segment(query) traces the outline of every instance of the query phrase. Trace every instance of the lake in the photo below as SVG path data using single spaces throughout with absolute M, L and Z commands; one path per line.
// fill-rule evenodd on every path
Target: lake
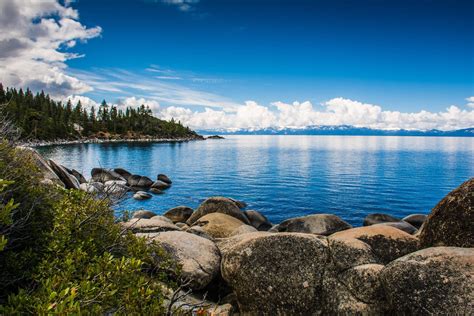
M 158 173 L 167 174 L 173 181 L 173 186 L 162 195 L 158 195 L 147 201 L 139 201 L 129 198 L 117 205 L 117 212 L 122 210 L 149 209 L 160 214 L 170 208 L 180 205 L 185 205 L 195 208 L 207 197 L 221 195 L 245 201 L 250 209 L 258 210 L 276 223 L 288 218 L 316 213 L 332 213 L 359 227 L 367 214 L 380 212 L 402 217 L 412 213 L 428 213 L 449 192 L 474 175 L 474 138 L 353 136 L 228 136 L 222 140 L 211 140 L 182 143 L 119 143 L 52 146 L 38 148 L 40 153 L 68 167 L 81 171 L 89 179 L 92 167 L 123 167 L 131 172 L 155 179 Z

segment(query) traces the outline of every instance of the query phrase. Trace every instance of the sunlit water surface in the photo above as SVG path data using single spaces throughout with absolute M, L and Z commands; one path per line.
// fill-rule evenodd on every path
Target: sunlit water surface
M 145 201 L 137 201 L 131 198 L 126 199 L 117 206 L 117 210 L 146 208 L 161 214 L 169 208 L 180 205 L 187 205 L 195 208 L 207 197 L 220 195 L 242 200 L 248 203 L 248 209 L 255 209 L 266 215 L 271 221 L 276 222 L 292 217 L 316 213 L 333 213 L 354 225 L 360 225 L 367 214 L 377 212 L 387 213 L 401 217 L 413 213 L 429 213 L 432 207 L 450 191 L 474 175 L 474 138 L 400 137 L 306 136 L 229 136 L 224 140 L 212 140 L 183 143 L 143 143 L 93 144 L 42 147 L 38 149 L 42 154 L 68 167 L 82 171 L 88 178 L 93 167 L 122 167 L 133 173 L 149 176 L 154 179 L 158 173 L 167 174 L 173 181 L 173 186 L 166 193 Z

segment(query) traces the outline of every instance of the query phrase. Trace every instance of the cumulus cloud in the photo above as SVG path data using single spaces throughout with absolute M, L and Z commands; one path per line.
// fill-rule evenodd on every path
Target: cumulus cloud
M 378 129 L 388 129 L 427 130 L 432 129 L 449 130 L 474 127 L 474 111 L 463 110 L 453 105 L 440 112 L 433 112 L 423 111 L 412 113 L 393 111 L 385 111 L 380 106 L 342 98 L 334 98 L 322 104 L 322 110 L 316 110 L 310 101 L 301 103 L 297 102 L 290 104 L 279 102 L 272 103 L 273 109 L 260 105 L 253 101 L 248 101 L 243 105 L 230 112 L 208 108 L 203 111 L 193 111 L 187 108 L 174 106 L 161 109 L 157 114 L 160 118 L 167 119 L 174 118 L 195 129 L 225 129 L 229 130 L 246 129 L 254 130 L 271 127 L 278 128 L 304 128 L 309 126 L 328 125 L 348 125 Z
M 474 96 L 473 96 L 466 98 L 466 101 L 468 101 L 467 106 L 473 108 L 474 108 Z
M 131 107 L 134 108 L 138 107 L 142 105 L 148 106 L 155 113 L 160 108 L 160 104 L 156 101 L 143 98 L 129 97 L 128 98 L 120 99 L 118 103 L 118 107 L 123 109 L 127 107 Z
M 76 95 L 72 95 L 62 99 L 63 103 L 68 103 L 66 102 L 71 101 L 72 105 L 76 106 L 79 101 L 81 102 L 81 106 L 86 109 L 89 110 L 93 107 L 97 110 L 100 104 L 94 100 L 90 98 L 85 96 Z
M 101 27 L 87 28 L 78 21 L 78 12 L 66 4 L 62 4 L 56 0 L 9 0 L 0 2 L 0 41 L 0 78 L 5 86 L 28 87 L 34 90 L 44 89 L 55 97 L 84 93 L 92 89 L 88 84 L 67 73 L 66 61 L 81 56 L 67 51 L 76 45 L 78 41 L 84 41 L 99 36 L 101 32 Z

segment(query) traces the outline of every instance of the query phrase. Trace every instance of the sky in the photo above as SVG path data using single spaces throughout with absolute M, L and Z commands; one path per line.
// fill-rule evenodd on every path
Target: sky
M 474 1 L 446 0 L 144 0 L 0 0 L 0 80 L 5 86 L 43 90 L 59 100 L 80 101 L 85 107 L 97 106 L 103 99 L 120 107 L 148 104 L 157 117 L 168 119 L 174 118 L 195 129 L 221 129 L 300 128 L 316 125 L 342 125 L 386 129 L 436 129 L 447 130 L 474 127 Z

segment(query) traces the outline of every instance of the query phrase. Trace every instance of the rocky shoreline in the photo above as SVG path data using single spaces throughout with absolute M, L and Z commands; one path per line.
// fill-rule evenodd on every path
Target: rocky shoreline
M 474 177 L 452 191 L 435 206 L 429 215 L 413 214 L 402 219 L 386 214 L 369 214 L 360 227 L 353 227 L 342 219 L 332 214 L 316 214 L 288 219 L 275 225 L 257 211 L 249 210 L 244 202 L 224 197 L 209 197 L 196 210 L 186 206 L 177 206 L 161 215 L 149 210 L 136 210 L 130 219 L 119 224 L 125 229 L 152 242 L 158 242 L 181 268 L 181 288 L 176 292 L 170 291 L 167 301 L 169 307 L 196 313 L 219 315 L 301 315 L 346 314 L 377 315 L 383 314 L 458 315 L 472 314 L 474 307 Z M 133 191 L 147 194 L 153 189 L 162 190 L 170 187 L 173 181 L 164 175 L 158 175 L 156 181 L 142 175 L 133 175 L 123 169 L 92 169 L 90 181 L 75 171 L 44 159 L 34 151 L 38 165 L 44 173 L 44 182 L 101 194 Z

